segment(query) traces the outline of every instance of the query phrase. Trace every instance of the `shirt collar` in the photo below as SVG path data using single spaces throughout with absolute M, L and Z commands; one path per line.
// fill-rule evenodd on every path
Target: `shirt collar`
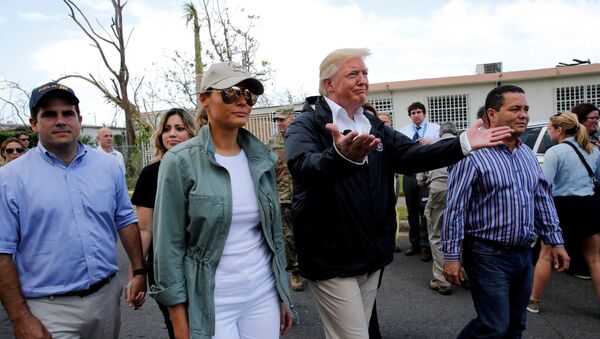
M 413 126 L 415 131 L 419 131 L 423 130 L 424 131 L 427 127 L 427 121 L 425 121 L 427 120 L 423 121 L 423 123 L 419 126 L 413 123 Z
M 115 154 L 115 148 L 113 147 L 110 152 L 105 151 L 100 145 L 97 148 L 97 150 L 99 150 L 103 152 L 111 154 Z
M 331 99 L 325 96 L 324 98 L 329 106 L 332 112 L 332 121 L 335 125 L 339 116 L 343 114 L 345 116 L 343 117 L 348 117 L 348 113 L 346 110 Z M 354 114 L 355 116 L 360 114 L 361 115 L 363 114 L 364 110 L 361 106 Z
M 353 115 L 354 119 L 350 119 L 346 110 L 342 107 L 329 98 L 325 96 L 324 98 L 330 108 L 332 112 L 332 123 L 336 125 L 341 133 L 345 130 L 355 130 L 361 133 L 370 133 L 371 124 L 364 114 L 364 110 L 361 106 Z
M 62 160 L 56 156 L 56 155 L 49 151 L 43 146 L 42 142 L 38 142 L 37 148 L 39 153 L 43 160 L 47 162 L 51 165 L 57 163 L 65 166 Z M 79 141 L 77 143 L 77 148 L 78 148 L 76 156 L 71 163 L 72 164 L 79 159 L 84 156 L 87 152 L 86 148 L 85 148 L 84 144 Z

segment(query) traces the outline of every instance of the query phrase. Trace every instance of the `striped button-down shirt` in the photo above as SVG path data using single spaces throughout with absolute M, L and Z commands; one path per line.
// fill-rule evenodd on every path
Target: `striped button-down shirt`
M 479 150 L 450 168 L 448 182 L 447 204 L 443 229 L 441 247 L 447 261 L 459 261 L 460 243 L 464 235 L 491 240 L 507 245 L 520 245 L 528 243 L 534 234 L 538 234 L 547 244 L 556 245 L 564 244 L 549 184 L 545 178 L 535 156 L 529 147 L 518 141 L 512 152 L 504 145 Z

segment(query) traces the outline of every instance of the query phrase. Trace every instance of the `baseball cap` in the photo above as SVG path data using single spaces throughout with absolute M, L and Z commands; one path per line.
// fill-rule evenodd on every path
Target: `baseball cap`
M 67 86 L 56 82 L 50 82 L 33 89 L 32 91 L 29 104 L 31 115 L 35 117 L 35 109 L 37 105 L 44 97 L 50 93 L 55 93 L 60 95 L 70 101 L 71 103 L 76 105 L 79 104 L 79 100 L 76 96 L 73 90 Z
M 248 85 L 248 88 L 253 94 L 260 95 L 264 93 L 264 88 L 261 82 L 250 73 L 245 70 L 238 64 L 231 62 L 223 62 L 221 63 L 216 63 L 210 66 L 203 76 L 201 82 L 200 91 L 201 93 L 205 92 L 210 88 L 217 89 L 217 90 L 229 88 L 242 82 L 246 81 Z
M 273 119 L 285 119 L 291 116 L 295 115 L 295 111 L 293 107 L 294 106 L 285 106 L 287 107 L 283 107 L 275 111 L 275 113 L 273 115 Z

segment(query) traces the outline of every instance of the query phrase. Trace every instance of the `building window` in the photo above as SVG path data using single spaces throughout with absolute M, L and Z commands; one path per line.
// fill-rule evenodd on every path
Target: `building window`
M 450 121 L 455 123 L 458 129 L 467 129 L 469 121 L 468 117 L 469 105 L 469 98 L 468 94 L 458 94 L 455 95 L 427 96 L 427 112 L 428 120 L 439 124 L 441 123 Z
M 381 98 L 369 99 L 368 102 L 375 107 L 375 109 L 379 112 L 386 112 L 393 116 L 394 110 L 392 97 L 388 98 Z
M 367 102 L 373 106 L 376 110 L 378 112 L 387 112 L 390 116 L 393 126 L 394 118 L 394 112 L 393 101 L 391 97 L 387 97 L 389 98 L 380 98 L 368 99 Z
M 581 103 L 590 103 L 597 106 L 600 102 L 600 84 L 595 84 L 591 85 L 580 85 L 556 88 L 556 108 L 557 112 L 569 111 L 574 106 Z

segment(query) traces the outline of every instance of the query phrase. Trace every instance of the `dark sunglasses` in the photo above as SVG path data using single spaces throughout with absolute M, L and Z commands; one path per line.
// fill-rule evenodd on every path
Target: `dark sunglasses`
M 18 152 L 16 153 L 20 154 L 24 152 L 24 149 L 22 148 L 6 148 L 5 151 L 7 154 L 12 154 L 14 152 Z
M 25 142 L 25 141 L 29 141 L 29 138 L 19 138 L 19 140 Z
M 237 102 L 242 95 L 243 95 L 248 105 L 251 106 L 255 105 L 258 97 L 259 96 L 246 89 L 243 90 L 236 86 L 232 86 L 232 87 L 220 90 L 208 90 L 205 92 L 217 92 L 221 93 L 222 99 L 225 104 L 231 104 Z

